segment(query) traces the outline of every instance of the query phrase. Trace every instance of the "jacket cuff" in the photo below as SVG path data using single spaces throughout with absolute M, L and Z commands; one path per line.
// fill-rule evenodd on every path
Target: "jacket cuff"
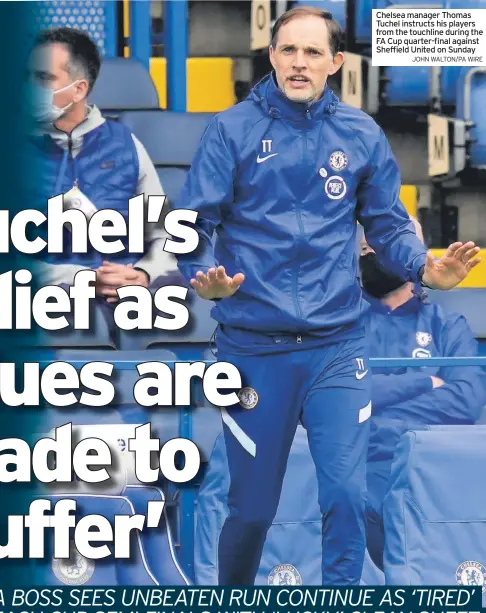
M 427 255 L 425 254 L 415 258 L 412 265 L 411 276 L 411 281 L 422 284 L 422 277 L 426 262 Z

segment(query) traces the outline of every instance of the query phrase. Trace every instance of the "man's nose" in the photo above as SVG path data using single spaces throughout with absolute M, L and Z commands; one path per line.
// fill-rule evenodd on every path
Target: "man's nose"
M 304 50 L 298 49 L 294 55 L 294 68 L 297 69 L 302 69 L 306 67 L 306 59 Z

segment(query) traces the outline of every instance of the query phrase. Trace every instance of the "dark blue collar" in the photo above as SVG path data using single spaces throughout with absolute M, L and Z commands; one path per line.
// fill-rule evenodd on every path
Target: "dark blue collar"
M 283 117 L 297 121 L 309 121 L 320 119 L 327 115 L 331 115 L 335 113 L 339 101 L 337 97 L 326 85 L 326 87 L 320 99 L 312 103 L 301 103 L 292 101 L 281 91 L 276 82 L 275 75 L 273 72 L 262 79 L 251 91 L 248 98 L 260 104 L 265 111 L 271 116 L 275 118 Z

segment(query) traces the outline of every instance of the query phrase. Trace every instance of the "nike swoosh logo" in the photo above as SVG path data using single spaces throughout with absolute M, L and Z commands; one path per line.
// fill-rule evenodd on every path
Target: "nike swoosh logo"
M 368 373 L 368 369 L 361 373 L 357 372 L 355 373 L 358 380 L 359 380 L 363 379 L 367 374 Z
M 275 154 L 271 154 L 262 158 L 261 158 L 259 154 L 257 158 L 257 163 L 259 164 L 279 154 L 277 153 L 273 153 Z

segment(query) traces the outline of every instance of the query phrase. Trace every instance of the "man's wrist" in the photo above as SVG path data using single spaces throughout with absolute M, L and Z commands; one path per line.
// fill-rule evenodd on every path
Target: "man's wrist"
M 421 286 L 427 288 L 432 289 L 431 287 L 424 282 L 423 277 L 425 270 L 425 264 L 421 266 L 418 272 L 418 276 L 419 282 Z

